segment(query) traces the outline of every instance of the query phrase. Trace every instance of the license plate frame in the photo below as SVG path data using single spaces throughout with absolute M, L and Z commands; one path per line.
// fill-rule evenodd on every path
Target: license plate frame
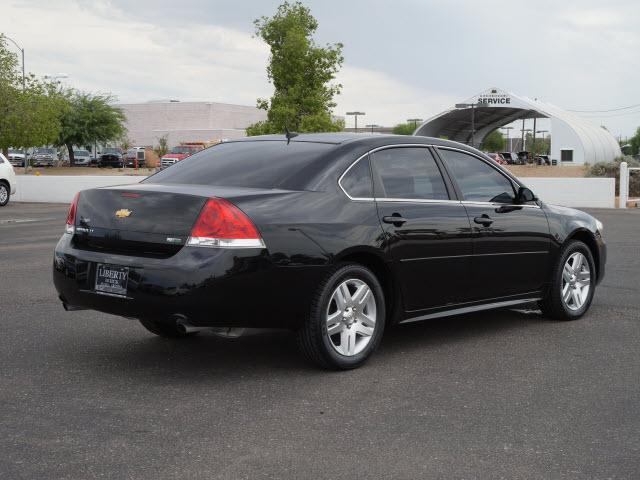
M 129 267 L 109 264 L 97 264 L 96 268 L 94 290 L 98 293 L 114 295 L 126 297 L 129 275 Z

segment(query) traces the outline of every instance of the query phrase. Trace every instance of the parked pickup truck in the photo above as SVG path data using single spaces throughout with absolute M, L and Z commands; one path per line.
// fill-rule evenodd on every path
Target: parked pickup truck
M 164 168 L 171 166 L 177 162 L 186 158 L 202 150 L 206 147 L 206 144 L 202 142 L 184 142 L 177 146 L 172 148 L 170 152 L 162 157 L 161 162 L 161 167 Z

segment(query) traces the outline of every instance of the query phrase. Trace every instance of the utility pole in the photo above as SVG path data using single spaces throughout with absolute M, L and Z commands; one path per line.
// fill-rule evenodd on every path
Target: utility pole
M 365 112 L 355 111 L 351 111 L 353 112 L 346 112 L 346 115 L 355 117 L 355 132 L 356 134 L 358 130 L 358 126 L 357 122 L 358 116 L 362 116 L 366 115 Z
M 367 127 L 365 128 L 369 128 L 371 129 L 371 133 L 374 133 L 374 128 L 381 128 L 381 126 L 376 124 L 369 124 L 365 126 Z

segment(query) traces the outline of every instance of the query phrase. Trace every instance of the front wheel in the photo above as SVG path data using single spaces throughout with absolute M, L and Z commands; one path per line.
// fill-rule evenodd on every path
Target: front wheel
M 572 320 L 577 319 L 584 315 L 590 306 L 594 294 L 596 275 L 595 263 L 591 251 L 583 242 L 574 240 L 569 242 L 563 249 L 554 268 L 550 288 L 544 299 L 539 302 L 542 312 L 549 317 L 560 320 Z
M 385 303 L 383 290 L 376 276 L 366 267 L 356 264 L 343 264 L 335 269 L 319 286 L 313 299 L 310 314 L 297 333 L 299 346 L 306 357 L 323 368 L 341 370 L 356 368 L 363 364 L 376 349 L 381 340 L 385 324 Z
M 10 196 L 10 190 L 8 185 L 4 182 L 0 182 L 0 207 L 5 206 L 8 204 Z

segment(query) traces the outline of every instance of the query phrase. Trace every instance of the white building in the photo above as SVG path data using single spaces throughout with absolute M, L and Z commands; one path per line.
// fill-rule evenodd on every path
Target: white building
M 224 139 L 233 139 L 246 136 L 245 129 L 251 124 L 266 119 L 266 112 L 255 107 L 211 102 L 183 102 L 172 100 L 118 105 L 123 111 L 126 117 L 126 126 L 131 143 L 137 146 L 156 146 L 160 137 L 167 135 L 169 146 L 175 146 L 181 142 L 200 141 L 210 141 Z
M 478 146 L 490 132 L 518 120 L 529 119 L 549 119 L 550 124 L 551 146 L 550 156 L 559 164 L 593 164 L 599 162 L 609 162 L 622 155 L 618 142 L 607 130 L 575 114 L 562 109 L 554 105 L 520 96 L 495 88 L 491 88 L 462 102 L 458 109 L 454 106 L 429 119 L 419 126 L 414 134 L 435 137 L 445 137 L 451 140 Z

